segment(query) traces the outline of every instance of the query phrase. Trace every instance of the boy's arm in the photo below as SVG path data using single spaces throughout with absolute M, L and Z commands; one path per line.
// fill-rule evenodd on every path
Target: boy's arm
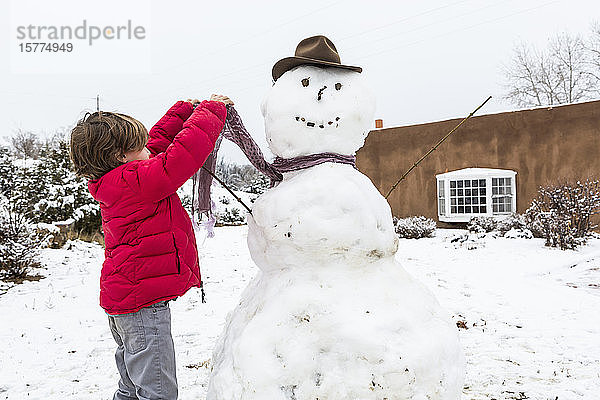
M 150 138 L 146 146 L 153 156 L 165 151 L 170 144 L 171 144 L 177 133 L 181 131 L 184 122 L 189 118 L 193 111 L 193 105 L 189 102 L 183 101 L 179 101 L 174 104 L 156 124 L 150 129 L 149 134 Z
M 131 166 L 123 170 L 123 177 L 129 185 L 139 191 L 140 195 L 152 201 L 159 201 L 176 192 L 204 163 L 206 159 L 213 149 L 216 141 L 224 125 L 227 113 L 225 103 L 212 101 L 204 101 L 196 107 L 191 116 L 183 124 L 183 128 L 175 137 L 172 143 L 167 147 L 165 151 L 148 160 L 133 162 Z

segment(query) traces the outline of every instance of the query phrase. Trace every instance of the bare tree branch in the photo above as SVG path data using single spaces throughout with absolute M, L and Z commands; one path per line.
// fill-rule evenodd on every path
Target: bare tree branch
M 37 136 L 33 133 L 29 131 L 25 131 L 21 129 L 17 129 L 15 133 L 10 139 L 14 152 L 20 157 L 28 158 L 32 158 L 36 159 L 38 157 L 41 144 Z
M 571 103 L 594 98 L 600 93 L 600 82 L 598 78 L 600 69 L 600 26 L 596 25 L 598 39 L 595 47 L 592 39 L 588 45 L 580 36 L 572 36 L 567 33 L 559 34 L 549 40 L 548 47 L 543 50 L 538 50 L 523 43 L 516 45 L 510 65 L 504 69 L 507 91 L 504 98 L 521 107 L 561 104 Z
M 597 84 L 600 82 L 600 22 L 594 22 L 592 24 L 590 37 L 586 44 L 586 48 L 589 53 L 590 57 L 589 61 L 590 67 L 589 75 L 595 80 Z

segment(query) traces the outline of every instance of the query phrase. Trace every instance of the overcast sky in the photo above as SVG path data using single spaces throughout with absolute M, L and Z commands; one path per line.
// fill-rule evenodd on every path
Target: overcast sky
M 271 69 L 276 60 L 293 55 L 298 42 L 306 37 L 323 33 L 335 43 L 344 64 L 360 65 L 377 98 L 376 118 L 383 118 L 385 128 L 465 116 L 489 95 L 495 96 L 481 113 L 510 110 L 515 107 L 502 100 L 503 86 L 502 64 L 510 61 L 513 47 L 519 40 L 543 47 L 550 36 L 560 32 L 587 35 L 593 21 L 600 21 L 600 0 L 503 0 L 369 1 L 345 0 L 341 1 L 305 0 L 301 2 L 265 1 L 121 1 L 111 5 L 110 1 L 77 1 L 77 6 L 68 6 L 68 0 L 13 0 L 1 2 L 0 11 L 2 62 L 0 66 L 0 136 L 10 136 L 17 128 L 45 134 L 71 126 L 87 111 L 96 110 L 95 95 L 100 94 L 100 109 L 130 114 L 150 127 L 174 101 L 190 97 L 207 98 L 212 92 L 231 96 L 250 131 L 267 154 L 263 122 L 259 106 L 271 83 Z M 50 60 L 39 54 L 27 59 L 34 72 L 28 74 L 15 56 L 15 23 L 22 24 L 29 19 L 39 25 L 77 24 L 84 18 L 91 24 L 120 23 L 129 19 L 145 26 L 147 35 L 128 56 L 101 44 L 95 45 L 86 52 L 61 56 L 64 68 L 53 68 L 51 73 L 41 73 Z M 224 145 L 222 154 L 231 161 L 247 162 L 234 145 Z M 23 9 L 32 10 L 31 18 Z M 108 70 L 106 62 L 116 67 Z M 57 7 L 53 11 L 42 7 Z

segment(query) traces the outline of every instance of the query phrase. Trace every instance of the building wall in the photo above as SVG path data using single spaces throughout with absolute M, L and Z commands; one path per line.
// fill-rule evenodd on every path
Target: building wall
M 472 117 L 400 183 L 388 200 L 395 216 L 425 215 L 437 221 L 436 174 L 471 167 L 511 169 L 516 171 L 517 197 L 517 212 L 523 213 L 536 195 L 538 186 L 556 183 L 566 180 L 581 180 L 590 177 L 600 178 L 600 101 Z M 462 119 L 455 119 L 431 123 L 375 130 L 370 132 L 364 146 L 357 154 L 357 167 L 368 176 L 384 196 L 398 178 Z

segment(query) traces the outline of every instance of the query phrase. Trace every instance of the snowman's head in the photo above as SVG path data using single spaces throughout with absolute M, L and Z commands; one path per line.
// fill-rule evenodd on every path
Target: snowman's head
M 276 82 L 264 99 L 261 109 L 264 117 L 267 142 L 272 152 L 279 157 L 288 158 L 324 152 L 329 152 L 347 155 L 353 154 L 363 145 L 373 117 L 375 105 L 374 96 L 365 84 L 361 73 L 333 67 L 320 67 L 301 65 L 284 73 Z

